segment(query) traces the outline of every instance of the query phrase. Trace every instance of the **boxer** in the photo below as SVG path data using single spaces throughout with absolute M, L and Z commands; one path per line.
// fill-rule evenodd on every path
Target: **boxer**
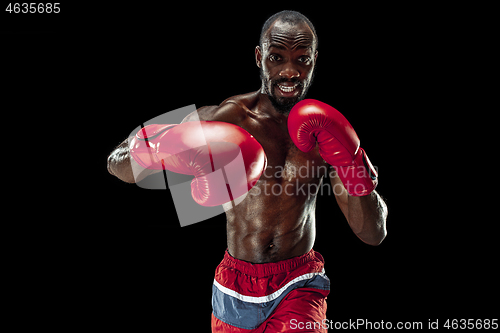
M 202 107 L 184 119 L 183 124 L 195 120 L 230 123 L 240 127 L 253 136 L 263 149 L 267 158 L 267 167 L 243 201 L 226 211 L 227 227 L 227 250 L 221 263 L 217 268 L 213 285 L 212 332 L 302 332 L 300 324 L 292 327 L 291 323 L 321 322 L 326 316 L 326 300 L 330 286 L 328 278 L 325 274 L 323 257 L 313 250 L 315 238 L 315 208 L 317 191 L 324 177 L 328 178 L 333 188 L 343 190 L 334 192 L 336 201 L 353 232 L 364 242 L 371 245 L 379 245 L 386 236 L 387 207 L 375 189 L 378 181 L 376 173 L 353 128 L 342 114 L 327 104 L 314 100 L 304 99 L 312 81 L 318 55 L 318 40 L 314 26 L 307 18 L 298 12 L 284 11 L 271 16 L 263 26 L 259 45 L 255 49 L 255 59 L 261 75 L 261 88 L 257 91 L 228 98 L 219 105 Z M 132 168 L 142 168 L 131 156 L 127 139 L 108 157 L 108 171 L 126 182 L 134 182 Z M 325 172 L 297 172 L 301 167 L 314 168 Z M 310 194 L 298 189 L 305 185 L 316 190 Z M 326 327 L 314 326 L 314 332 L 326 332 Z M 336 223 L 326 219 L 321 223 Z M 177 139 L 171 139 L 172 144 L 177 144 Z

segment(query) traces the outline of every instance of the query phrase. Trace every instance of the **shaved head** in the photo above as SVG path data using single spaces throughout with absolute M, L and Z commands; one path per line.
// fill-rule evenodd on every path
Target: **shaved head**
M 273 23 L 278 21 L 289 27 L 297 26 L 303 24 L 307 25 L 311 31 L 314 37 L 315 46 L 317 47 L 318 43 L 318 40 L 315 28 L 309 19 L 301 13 L 294 11 L 285 10 L 277 13 L 271 16 L 264 24 L 261 31 L 260 40 L 259 44 L 262 48 L 262 44 L 268 40 L 269 31 L 273 27 Z

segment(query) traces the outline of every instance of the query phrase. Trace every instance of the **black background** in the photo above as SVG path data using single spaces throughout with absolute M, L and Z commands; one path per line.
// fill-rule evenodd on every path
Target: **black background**
M 15 167 L 4 173 L 7 181 L 16 181 L 10 188 L 11 204 L 17 203 L 15 228 L 9 235 L 8 265 L 20 297 L 13 301 L 20 308 L 32 310 L 38 322 L 60 325 L 115 328 L 184 325 L 187 331 L 210 331 L 211 289 L 214 271 L 225 251 L 225 219 L 223 215 L 181 229 L 168 191 L 149 191 L 121 182 L 106 171 L 106 156 L 140 123 L 185 105 L 216 105 L 231 96 L 257 90 L 261 86 L 253 54 L 263 22 L 280 9 L 299 10 L 313 21 L 320 39 L 316 78 L 307 96 L 333 105 L 350 120 L 381 177 L 377 191 L 385 198 L 389 209 L 388 236 L 379 247 L 366 246 L 351 232 L 332 195 L 319 196 L 317 203 L 317 238 L 314 248 L 325 257 L 327 274 L 332 281 L 327 318 L 336 321 L 367 319 L 374 321 L 422 321 L 425 328 L 429 320 L 453 318 L 492 318 L 498 294 L 496 265 L 498 249 L 492 241 L 491 220 L 480 215 L 481 207 L 470 202 L 477 194 L 445 143 L 452 141 L 453 111 L 446 107 L 448 74 L 454 63 L 450 54 L 459 39 L 449 9 L 329 4 L 274 7 L 265 4 L 235 5 L 231 8 L 210 5 L 96 4 L 61 4 L 61 14 L 2 14 L 3 80 L 8 88 L 3 90 L 6 141 L 5 156 Z

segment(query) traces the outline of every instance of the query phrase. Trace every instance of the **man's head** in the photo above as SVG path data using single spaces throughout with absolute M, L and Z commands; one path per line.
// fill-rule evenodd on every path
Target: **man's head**
M 260 69 L 262 84 L 261 92 L 267 94 L 276 110 L 286 115 L 296 103 L 304 98 L 312 82 L 316 63 L 318 39 L 313 25 L 304 15 L 293 11 L 282 11 L 270 17 L 263 26 L 260 39 L 260 45 L 256 47 L 255 53 L 257 65 Z

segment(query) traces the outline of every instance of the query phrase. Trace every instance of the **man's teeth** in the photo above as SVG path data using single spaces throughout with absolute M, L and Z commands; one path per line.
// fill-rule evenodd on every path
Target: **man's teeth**
M 278 83 L 279 88 L 284 92 L 288 93 L 293 91 L 297 86 L 297 84 L 296 84 L 293 86 L 287 87 L 289 86 L 283 86 L 279 84 Z

